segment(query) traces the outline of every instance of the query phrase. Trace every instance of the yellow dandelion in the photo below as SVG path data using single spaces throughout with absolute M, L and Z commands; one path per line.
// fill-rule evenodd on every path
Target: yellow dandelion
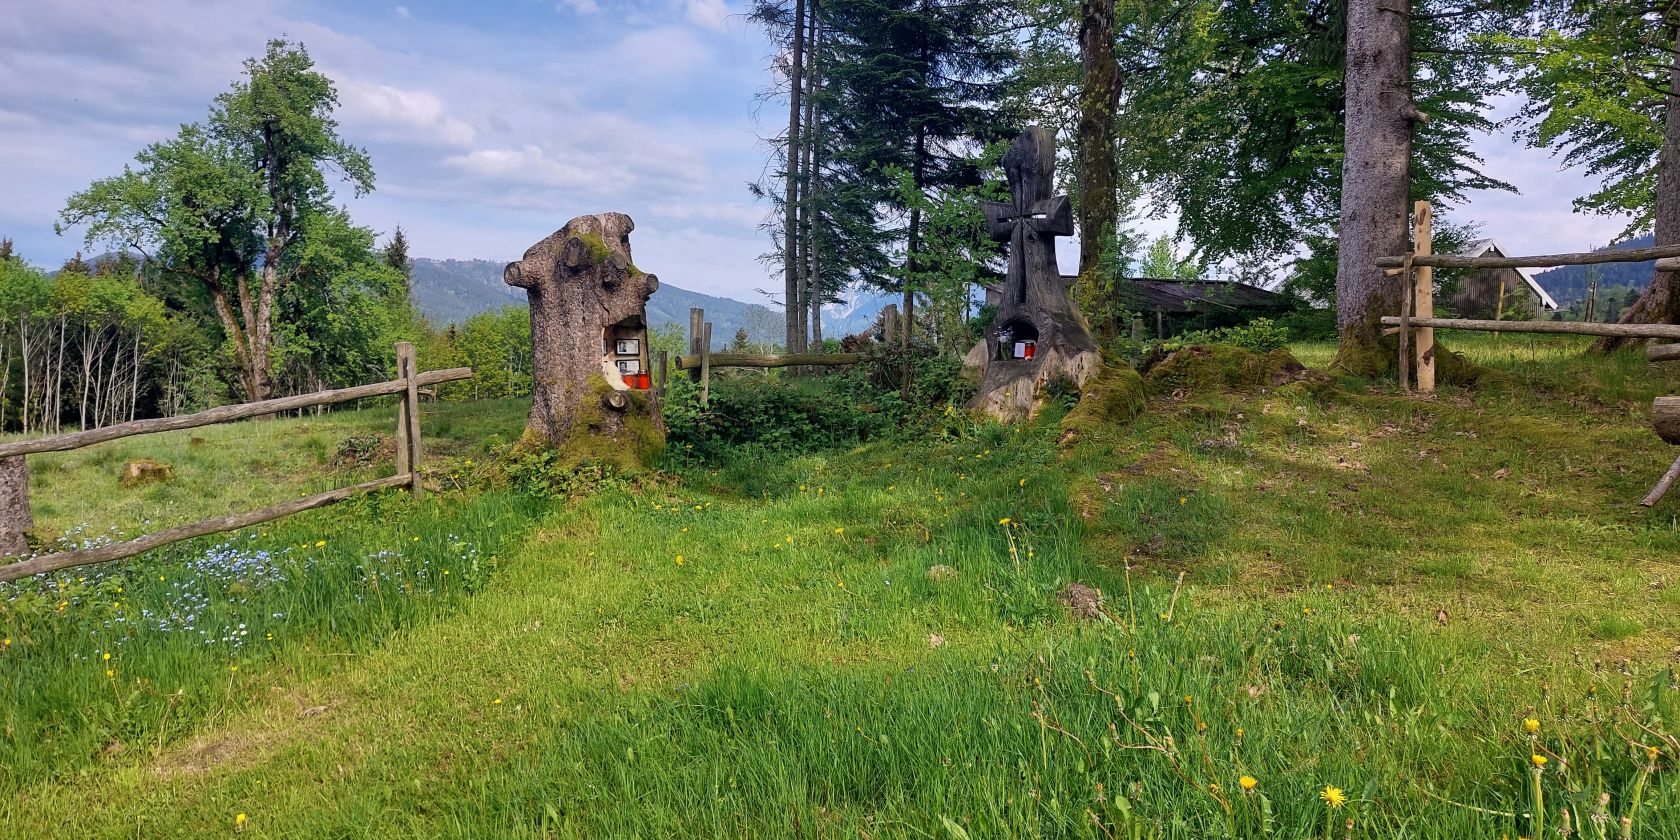
M 684 561 L 684 556 L 680 554 L 675 556 L 675 565 L 679 566 L 683 565 Z
M 1534 718 L 1526 718 L 1522 723 L 1524 731 L 1530 734 L 1534 734 L 1538 732 L 1540 728 L 1540 722 Z
M 319 540 L 315 543 L 315 547 L 318 548 L 326 546 L 327 542 L 324 540 Z
M 114 670 L 110 669 L 106 669 L 106 676 L 109 678 L 114 678 Z
M 414 536 L 411 541 L 416 543 L 420 541 L 420 537 L 418 536 Z
M 12 640 L 9 638 L 5 638 L 3 641 L 3 646 L 8 646 L 8 647 L 12 645 Z
M 1018 486 L 1023 487 L 1025 486 L 1026 480 L 1027 479 L 1023 478 L 1018 481 Z
M 503 699 L 498 697 L 493 700 L 493 705 L 499 705 L 503 704 Z
M 1646 746 L 1645 750 L 1649 761 L 1656 762 L 1660 754 L 1659 748 L 1654 746 Z
M 1251 791 L 1255 789 L 1258 783 L 1257 778 L 1247 775 L 1245 775 L 1239 778 L 1239 786 L 1245 791 Z
M 236 830 L 243 830 L 248 820 L 247 815 L 242 812 L 237 814 L 234 821 Z
M 894 491 L 897 487 L 894 485 L 890 485 L 887 487 L 887 491 L 890 492 Z
M 1320 798 L 1326 803 L 1329 808 L 1334 809 L 1339 808 L 1346 803 L 1347 799 L 1342 789 L 1332 786 L 1327 785 L 1320 793 Z
M 1179 503 L 1181 506 L 1187 504 L 1187 497 L 1181 496 L 1179 500 Z
M 844 535 L 844 527 L 838 527 L 833 531 L 837 535 Z
M 1188 705 L 1193 703 L 1193 695 L 1185 695 L 1183 698 L 1184 702 Z
M 1001 518 L 998 522 L 999 525 L 1006 526 L 1010 524 L 1012 520 L 1006 516 L 1005 518 Z
M 229 669 L 230 673 L 239 671 L 239 666 L 236 664 L 232 664 Z
M 102 661 L 108 661 L 111 659 L 111 655 L 108 651 L 102 654 Z
M 1543 769 L 1548 761 L 1547 757 L 1542 755 L 1535 754 L 1531 756 L 1531 760 L 1534 766 L 1538 769 Z

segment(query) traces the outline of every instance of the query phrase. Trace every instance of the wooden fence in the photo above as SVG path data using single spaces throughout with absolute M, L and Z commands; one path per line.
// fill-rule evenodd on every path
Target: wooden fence
M 71 450 L 119 438 L 193 428 L 388 394 L 402 394 L 397 421 L 396 475 L 301 498 L 260 510 L 228 515 L 160 531 L 120 543 L 44 555 L 0 565 L 0 582 L 73 567 L 122 559 L 185 539 L 235 530 L 311 509 L 327 506 L 370 491 L 405 486 L 413 493 L 421 492 L 420 462 L 422 453 L 419 420 L 419 388 L 472 377 L 471 368 L 457 368 L 417 373 L 414 346 L 405 342 L 396 345 L 398 379 L 390 381 L 216 408 L 190 415 L 136 421 L 48 437 L 0 444 L 0 519 L 0 541 L 10 541 L 0 549 L 10 554 L 21 553 L 23 532 L 31 526 L 27 498 L 26 455 Z
M 841 366 L 861 363 L 867 360 L 867 353 L 808 353 L 775 355 L 744 353 L 714 353 L 711 348 L 712 323 L 705 321 L 703 308 L 690 308 L 689 353 L 675 357 L 674 363 L 677 370 L 688 370 L 692 379 L 701 384 L 701 404 L 709 404 L 710 371 L 714 367 L 740 367 L 759 368 Z M 658 397 L 663 398 L 666 384 L 667 358 L 665 351 L 660 351 L 658 359 Z
M 1410 341 L 1415 330 L 1416 388 L 1426 393 L 1435 390 L 1434 328 L 1445 328 L 1481 331 L 1565 334 L 1680 341 L 1680 325 L 1459 319 L 1433 317 L 1433 268 L 1497 269 L 1549 267 L 1657 260 L 1657 270 L 1680 270 L 1680 245 L 1535 256 L 1505 257 L 1471 257 L 1432 253 L 1432 209 L 1429 201 L 1417 201 L 1414 207 L 1413 253 L 1377 258 L 1376 265 L 1385 269 L 1385 275 L 1402 277 L 1402 302 L 1400 315 L 1380 318 L 1386 334 L 1399 335 L 1399 378 L 1402 389 L 1410 389 L 1414 351 Z M 1680 397 L 1658 397 L 1653 404 L 1653 423 L 1660 437 L 1670 443 L 1680 445 Z M 1680 478 L 1680 459 L 1676 460 L 1659 482 L 1639 503 L 1646 507 L 1654 506 Z M 1680 345 L 1655 345 L 1647 348 L 1648 359 L 1653 362 L 1680 360 Z

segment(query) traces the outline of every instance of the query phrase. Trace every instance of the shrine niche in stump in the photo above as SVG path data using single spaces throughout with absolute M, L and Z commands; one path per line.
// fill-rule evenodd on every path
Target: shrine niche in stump
M 527 290 L 533 343 L 533 403 L 519 449 L 553 448 L 567 464 L 589 462 L 636 470 L 664 446 L 664 430 L 647 397 L 651 386 L 645 307 L 659 280 L 632 264 L 628 236 L 635 226 L 627 214 L 606 213 L 578 217 L 527 250 L 522 259 L 505 267 L 504 282 Z
M 968 355 L 969 364 L 980 368 L 979 389 L 967 406 L 1007 423 L 1030 418 L 1044 403 L 1047 384 L 1059 378 L 1081 388 L 1100 367 L 1100 354 L 1084 320 L 1076 310 L 1057 266 L 1054 236 L 1073 234 L 1070 202 L 1066 196 L 1052 195 L 1055 158 L 1054 131 L 1032 126 L 1014 142 L 1002 159 L 1013 197 L 1010 202 L 982 202 L 989 229 L 995 239 L 1009 242 L 1008 275 L 993 323 L 984 340 Z

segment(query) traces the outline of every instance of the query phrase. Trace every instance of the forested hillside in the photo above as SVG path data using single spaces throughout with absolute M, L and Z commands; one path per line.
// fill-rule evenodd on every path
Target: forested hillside
M 1643 289 L 1650 284 L 1654 268 L 1654 262 L 1611 263 L 1595 266 L 1564 266 L 1537 273 L 1536 280 L 1565 308 L 1585 299 L 1590 276 L 1596 274 L 1599 288 L 1603 290 L 1613 287 Z M 1609 247 L 1616 250 L 1652 247 L 1655 238 L 1648 234 Z

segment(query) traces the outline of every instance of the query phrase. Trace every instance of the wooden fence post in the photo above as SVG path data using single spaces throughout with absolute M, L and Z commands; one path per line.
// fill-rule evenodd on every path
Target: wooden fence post
M 404 426 L 403 432 L 399 434 L 399 448 L 403 447 L 406 441 L 406 458 L 399 455 L 399 465 L 406 459 L 412 494 L 419 495 L 422 491 L 420 465 L 422 456 L 416 357 L 413 345 L 407 342 L 401 342 L 396 345 L 398 360 L 399 376 L 405 380 L 403 407 L 399 412 L 399 417 Z
M 1417 355 L 1416 378 L 1418 390 L 1427 393 L 1434 392 L 1436 385 L 1435 349 L 1434 328 L 1422 327 L 1417 330 L 1415 346 Z M 1433 269 L 1427 265 L 1416 267 L 1413 296 L 1414 304 L 1414 318 L 1433 318 Z M 1419 255 L 1432 255 L 1432 204 L 1427 201 L 1417 201 L 1415 207 L 1414 251 Z
M 28 475 L 25 455 L 0 458 L 0 557 L 20 555 L 28 551 L 25 534 L 33 525 L 28 496 Z
M 662 411 L 663 403 L 666 399 L 668 380 L 668 351 L 662 349 L 658 351 L 657 364 L 657 377 L 655 391 L 656 407 Z
M 412 449 L 409 442 L 410 428 L 409 418 L 410 404 L 406 396 L 406 387 L 398 401 L 397 411 L 395 443 L 396 476 L 408 476 L 413 472 Z M 405 348 L 412 346 L 405 342 L 399 342 L 395 345 L 396 353 L 396 379 L 401 380 L 407 379 Z
M 708 322 L 703 325 L 701 333 L 703 338 L 700 350 L 700 363 L 699 374 L 701 385 L 701 406 L 709 406 L 709 389 L 711 358 L 711 338 L 712 324 Z
M 694 355 L 700 355 L 703 336 L 704 312 L 703 308 L 695 307 L 690 309 L 689 340 L 689 354 Z M 700 373 L 697 369 L 691 372 L 691 381 L 700 382 Z

